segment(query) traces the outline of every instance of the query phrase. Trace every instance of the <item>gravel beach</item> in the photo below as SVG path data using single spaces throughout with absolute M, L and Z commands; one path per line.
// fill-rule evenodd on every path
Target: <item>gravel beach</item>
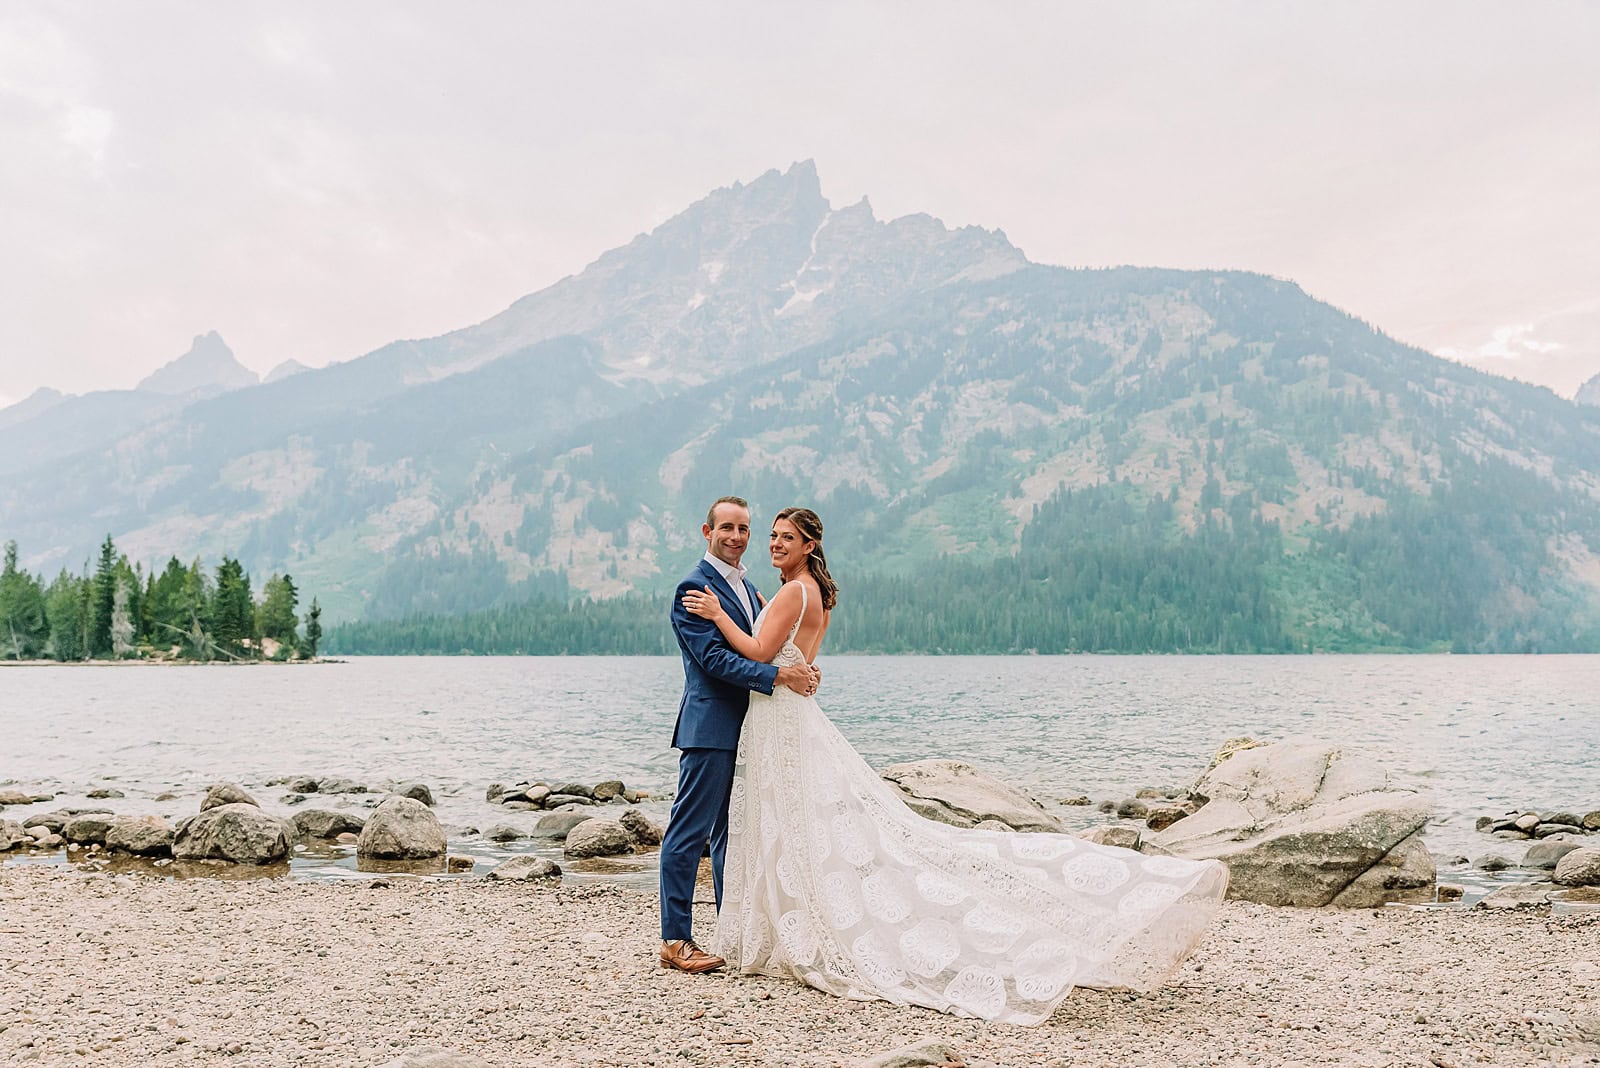
M 849 1003 L 781 981 L 720 974 L 690 977 L 658 968 L 654 897 L 622 888 L 391 879 L 341 882 L 182 880 L 88 873 L 55 867 L 0 867 L 0 1059 L 20 1065 L 382 1065 L 426 1046 L 458 1051 L 497 1067 L 579 1065 L 852 1065 L 930 1034 L 945 1039 L 971 1065 L 1497 1065 L 1600 1064 L 1600 912 L 1552 915 L 1546 910 L 1297 910 L 1230 902 L 1203 946 L 1166 988 L 1145 997 L 1081 989 L 1042 1027 L 1026 1028 L 982 1023 L 877 1003 Z

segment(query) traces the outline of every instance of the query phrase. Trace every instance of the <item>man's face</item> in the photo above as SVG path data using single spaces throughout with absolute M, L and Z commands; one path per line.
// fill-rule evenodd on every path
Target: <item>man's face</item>
M 710 525 L 703 524 L 702 531 L 712 555 L 731 566 L 737 566 L 748 543 L 750 534 L 750 515 L 747 509 L 731 503 L 724 502 L 716 506 L 713 513 L 714 523 Z

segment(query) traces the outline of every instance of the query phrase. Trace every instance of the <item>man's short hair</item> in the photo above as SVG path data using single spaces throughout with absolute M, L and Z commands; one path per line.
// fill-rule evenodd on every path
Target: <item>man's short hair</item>
M 733 504 L 749 511 L 749 503 L 744 499 L 737 496 L 730 495 L 718 498 L 708 510 L 705 526 L 714 528 L 716 524 L 715 517 L 715 509 L 722 504 Z

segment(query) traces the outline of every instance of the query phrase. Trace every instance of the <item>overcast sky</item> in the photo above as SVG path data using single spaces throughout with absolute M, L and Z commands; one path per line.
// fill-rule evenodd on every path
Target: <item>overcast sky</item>
M 1280 276 L 1406 341 L 1570 393 L 1600 365 L 1600 5 L 1586 2 L 1180 3 L 408 4 L 386 3 L 5 4 L 0 18 L 0 405 L 47 385 L 71 392 L 129 387 L 213 328 L 258 372 L 291 358 L 314 366 L 359 355 L 395 338 L 430 336 L 484 319 L 654 226 L 713 189 L 812 157 L 836 207 L 868 194 L 881 218 L 926 211 L 953 225 L 999 227 L 1037 263 L 1251 269 Z

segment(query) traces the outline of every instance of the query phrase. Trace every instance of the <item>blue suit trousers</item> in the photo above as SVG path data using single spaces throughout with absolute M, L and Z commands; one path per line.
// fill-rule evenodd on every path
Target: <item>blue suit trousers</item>
M 729 799 L 736 760 L 735 750 L 686 748 L 680 754 L 678 789 L 660 851 L 660 890 L 662 939 L 668 941 L 692 938 L 692 903 L 700 859 L 709 841 L 713 870 L 715 898 L 719 911 L 722 903 L 723 867 L 727 844 Z

